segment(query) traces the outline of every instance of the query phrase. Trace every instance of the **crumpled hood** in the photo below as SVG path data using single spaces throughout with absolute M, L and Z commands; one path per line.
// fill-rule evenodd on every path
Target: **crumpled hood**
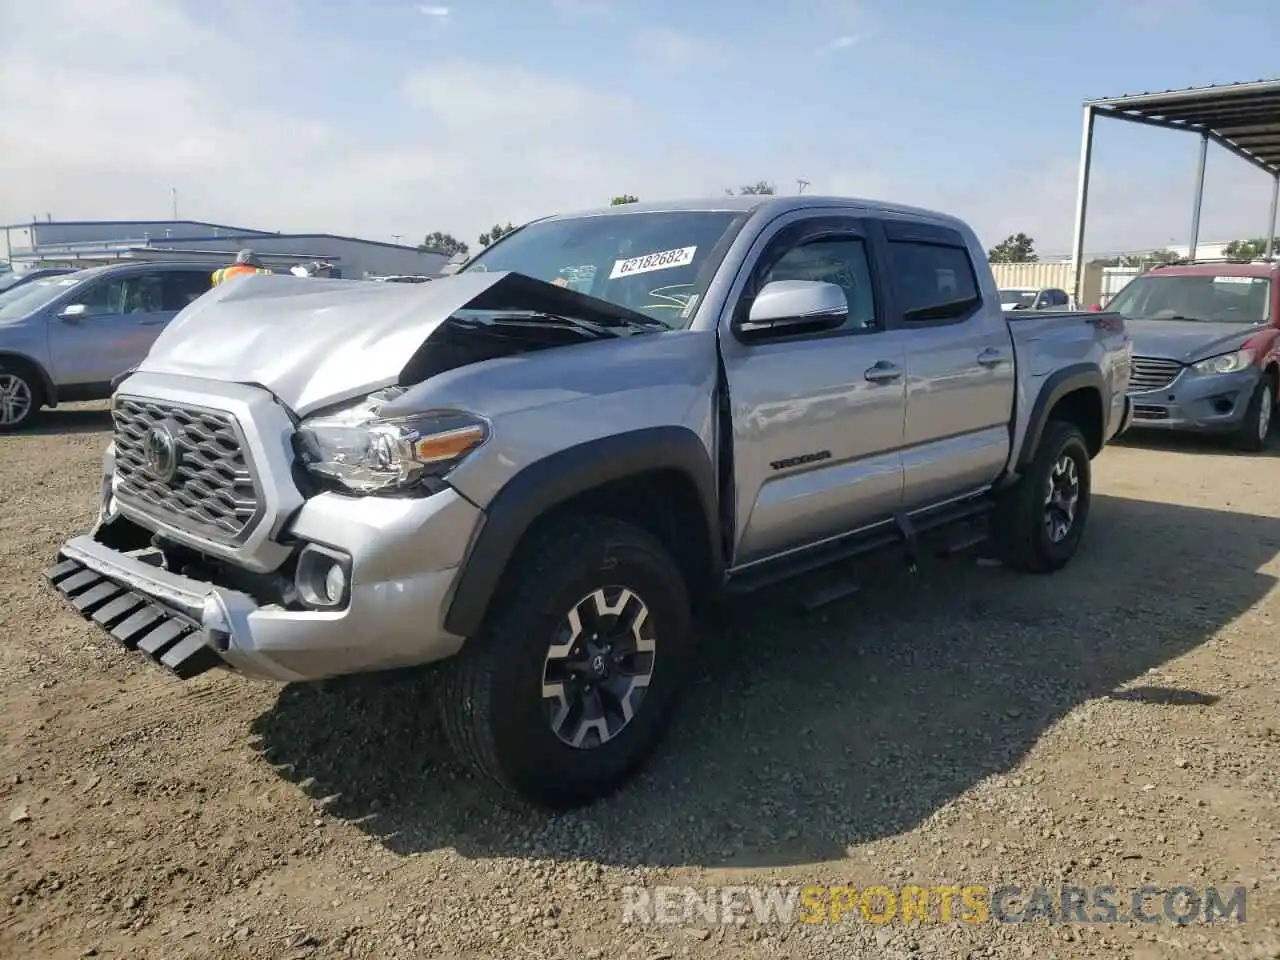
M 427 338 L 457 311 L 467 308 L 495 310 L 542 310 L 592 320 L 627 318 L 628 310 L 515 273 L 475 271 L 418 284 L 388 284 L 349 280 L 305 279 L 287 276 L 250 275 L 215 288 L 182 311 L 159 336 L 137 371 L 262 385 L 299 415 L 399 382 L 401 375 Z
M 1132 340 L 1134 356 L 1166 358 L 1189 363 L 1238 349 L 1251 337 L 1259 331 L 1258 327 L 1244 324 L 1201 321 L 1182 321 L 1127 319 L 1126 329 Z

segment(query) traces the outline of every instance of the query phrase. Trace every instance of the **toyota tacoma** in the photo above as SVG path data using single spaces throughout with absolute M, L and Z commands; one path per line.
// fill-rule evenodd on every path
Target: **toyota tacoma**
M 1122 317 L 1109 313 L 1005 313 L 981 243 L 961 220 L 915 208 L 810 196 L 634 205 L 537 220 L 500 239 L 451 275 L 422 286 L 252 275 L 217 288 L 182 311 L 113 394 L 114 436 L 105 458 L 95 529 L 64 544 L 48 577 L 76 611 L 184 679 L 218 666 L 287 683 L 441 661 L 437 698 L 447 739 L 472 770 L 531 802 L 560 808 L 587 802 L 616 788 L 647 757 L 667 725 L 694 649 L 696 605 L 881 548 L 952 553 L 985 540 L 1007 566 L 1036 573 L 1060 569 L 1076 552 L 1089 515 L 1091 459 L 1127 424 L 1130 351 Z

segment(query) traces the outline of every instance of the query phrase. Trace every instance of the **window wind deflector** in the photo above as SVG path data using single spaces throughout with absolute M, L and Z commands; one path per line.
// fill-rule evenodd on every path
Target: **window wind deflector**
M 951 318 L 962 314 L 978 305 L 981 299 L 977 296 L 970 296 L 927 306 L 910 309 L 903 313 L 904 320 L 908 322 L 920 322 L 932 320 Z

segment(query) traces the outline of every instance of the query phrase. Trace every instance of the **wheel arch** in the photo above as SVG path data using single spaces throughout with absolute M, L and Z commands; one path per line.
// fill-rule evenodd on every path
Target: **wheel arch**
M 17 364 L 34 372 L 39 381 L 43 394 L 43 403 L 53 406 L 57 401 L 56 385 L 46 369 L 39 361 L 25 354 L 10 350 L 0 349 L 0 365 L 6 361 Z
M 1086 362 L 1069 366 L 1055 372 L 1046 379 L 1031 408 L 1026 432 L 1017 460 L 1017 468 L 1021 470 L 1027 467 L 1035 456 L 1047 422 L 1051 419 L 1065 420 L 1075 424 L 1084 434 L 1091 457 L 1096 456 L 1103 446 L 1105 412 L 1103 404 L 1104 383 L 1101 371 Z
M 485 521 L 466 558 L 444 620 L 446 629 L 459 636 L 473 636 L 481 627 L 507 566 L 524 542 L 541 527 L 567 512 L 603 514 L 637 524 L 657 536 L 679 564 L 694 597 L 722 580 L 724 567 L 717 507 L 715 470 L 705 444 L 697 434 L 685 427 L 665 426 L 626 432 L 575 445 L 527 466 L 512 477 L 484 509 Z

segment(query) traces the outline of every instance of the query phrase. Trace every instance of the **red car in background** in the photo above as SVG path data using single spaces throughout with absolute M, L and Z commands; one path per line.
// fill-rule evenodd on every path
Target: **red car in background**
M 1227 434 L 1242 450 L 1263 450 L 1270 437 L 1280 382 L 1280 262 L 1223 262 L 1177 264 L 1155 268 L 1131 281 L 1107 304 L 1107 310 L 1123 315 L 1132 343 L 1133 365 L 1129 391 L 1133 406 L 1133 429 L 1147 428 Z

